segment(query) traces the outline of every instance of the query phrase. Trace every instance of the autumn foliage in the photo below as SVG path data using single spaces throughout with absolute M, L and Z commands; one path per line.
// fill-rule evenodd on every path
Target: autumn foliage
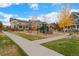
M 0 22 L 0 30 L 2 30 L 3 26 L 2 22 Z
M 73 22 L 73 21 L 72 17 L 71 17 L 69 12 L 66 11 L 65 13 L 65 11 L 60 14 L 60 19 L 59 24 L 58 24 L 61 29 L 63 29 L 63 28 L 72 26 Z

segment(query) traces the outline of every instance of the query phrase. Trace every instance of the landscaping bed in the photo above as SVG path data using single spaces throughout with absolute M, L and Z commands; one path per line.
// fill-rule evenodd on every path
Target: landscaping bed
M 52 50 L 54 50 L 64 55 L 69 56 L 79 56 L 79 37 L 73 37 L 69 38 L 66 38 L 58 40 L 45 43 L 41 44 L 44 46 Z
M 32 41 L 35 40 L 46 38 L 44 36 L 38 35 L 29 34 L 22 32 L 13 32 L 16 34 L 22 37 Z
M 5 33 L 0 32 L 0 55 L 5 56 L 27 56 L 27 54 L 16 44 L 9 38 L 4 34 Z

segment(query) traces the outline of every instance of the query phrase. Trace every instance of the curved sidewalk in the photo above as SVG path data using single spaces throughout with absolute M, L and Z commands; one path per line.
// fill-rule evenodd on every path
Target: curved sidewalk
M 70 34 L 65 34 L 63 35 L 64 34 L 61 35 L 53 36 L 45 39 L 35 40 L 31 42 L 39 44 L 45 43 L 51 41 L 58 40 L 64 38 L 68 37 L 66 36 Z
M 25 52 L 26 53 L 31 56 L 64 56 L 61 54 L 56 52 L 45 47 L 41 45 L 37 44 L 34 43 L 26 39 L 14 34 L 9 32 L 4 32 L 3 30 L 3 34 L 4 33 L 16 43 L 22 48 Z

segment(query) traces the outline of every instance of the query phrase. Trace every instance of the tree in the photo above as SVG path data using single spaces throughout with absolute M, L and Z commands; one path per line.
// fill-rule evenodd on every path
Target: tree
M 44 23 L 44 25 L 43 23 L 41 29 L 40 27 L 40 32 L 45 33 L 47 33 L 49 30 L 47 24 Z
M 59 27 L 63 29 L 63 28 L 72 26 L 73 22 L 73 20 L 69 17 L 70 18 L 60 20 L 59 25 Z
M 68 2 L 67 4 L 65 3 L 63 4 L 62 5 L 62 6 L 59 17 L 59 24 L 58 24 L 61 29 L 64 29 L 65 27 L 68 28 L 66 27 L 71 27 L 73 23 L 73 19 L 71 15 L 71 11 L 70 4 Z
M 65 11 L 61 12 L 59 24 L 58 24 L 61 29 L 64 29 L 66 27 L 71 27 L 73 23 L 73 18 L 71 16 L 69 11 L 67 10 L 63 10 Z
M 3 25 L 1 21 L 0 22 L 0 30 L 2 30 L 3 29 Z

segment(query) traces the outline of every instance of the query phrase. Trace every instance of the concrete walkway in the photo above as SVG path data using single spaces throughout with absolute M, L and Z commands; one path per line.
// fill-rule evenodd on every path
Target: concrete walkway
M 66 37 L 68 37 L 66 36 L 70 34 L 60 34 L 62 35 L 53 36 L 52 34 L 52 37 L 43 39 L 33 41 L 31 42 L 39 44 L 46 43 L 47 42 L 56 40 L 61 39 Z
M 4 33 L 16 43 L 22 48 L 25 52 L 26 53 L 31 56 L 63 56 L 63 55 L 54 51 L 47 48 L 43 46 L 32 42 L 28 40 L 14 34 L 9 32 L 4 32 L 3 30 L 3 34 Z

